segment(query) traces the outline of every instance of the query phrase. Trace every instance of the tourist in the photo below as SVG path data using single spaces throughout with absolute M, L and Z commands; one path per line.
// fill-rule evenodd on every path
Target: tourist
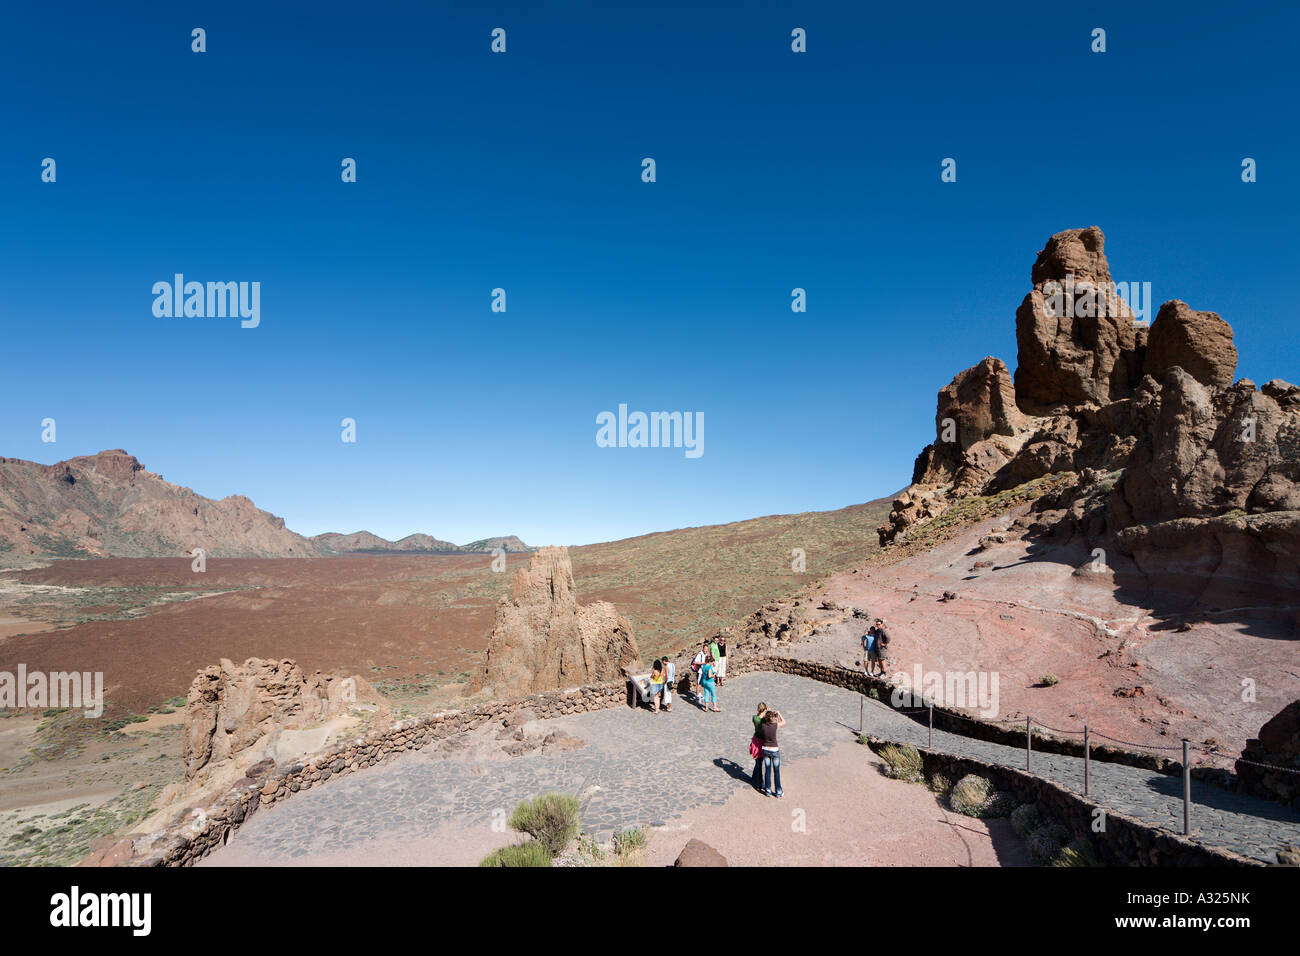
M 671 711 L 672 701 L 672 694 L 675 677 L 675 665 L 673 661 L 665 659 L 663 663 L 664 669 L 665 681 L 663 691 L 663 706 L 666 711 Z
M 762 790 L 763 752 L 762 724 L 768 708 L 765 702 L 759 702 L 756 714 L 752 716 L 753 732 L 751 740 L 751 752 L 755 761 L 751 779 L 752 784 L 755 790 Z
M 886 630 L 883 619 L 877 618 L 874 625 L 875 638 L 873 647 L 869 657 L 869 662 L 879 665 L 879 676 L 884 678 L 887 672 L 888 654 L 890 638 Z
M 784 718 L 776 710 L 768 710 L 764 716 L 761 726 L 763 764 L 764 770 L 764 782 L 763 791 L 765 795 L 779 798 L 783 796 L 780 771 L 780 753 L 777 736 L 777 730 L 785 725 Z
M 696 653 L 691 662 L 691 667 L 692 675 L 697 685 L 700 678 L 700 673 L 707 656 L 708 642 L 706 641 L 701 645 L 701 650 Z M 699 690 L 697 686 L 696 693 L 697 701 L 699 697 Z
M 701 706 L 706 712 L 710 710 L 709 704 L 712 703 L 712 712 L 717 713 L 721 712 L 717 704 L 716 663 L 711 652 L 700 669 Z
M 650 696 L 653 712 L 658 714 L 660 705 L 660 698 L 665 686 L 665 675 L 662 660 L 657 659 L 653 662 L 650 680 Z
M 715 655 L 717 662 L 717 671 L 718 685 L 723 686 L 726 676 L 727 650 L 725 636 L 719 634 L 714 643 L 714 647 L 716 648 Z

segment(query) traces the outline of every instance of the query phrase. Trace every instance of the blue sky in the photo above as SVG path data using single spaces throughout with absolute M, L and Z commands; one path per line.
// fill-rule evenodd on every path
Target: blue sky
M 213 497 L 243 493 L 302 533 L 367 529 L 392 538 L 418 530 L 456 541 L 514 532 L 530 543 L 583 543 L 759 515 L 835 508 L 890 494 L 909 482 L 914 455 L 932 438 L 935 391 L 989 353 L 1015 365 L 1014 317 L 1036 252 L 1059 229 L 1101 225 L 1115 280 L 1151 281 L 1156 304 L 1175 297 L 1220 313 L 1234 325 L 1244 377 L 1300 379 L 1294 302 L 1297 187 L 1296 5 L 944 4 L 442 4 L 374 1 L 365 5 L 227 3 L 10 5 L 0 16 L 0 183 L 1 454 L 47 462 L 122 446 L 165 477 Z M 260 281 L 262 322 L 153 316 L 151 286 L 179 272 L 196 281 Z M 597 448 L 595 417 L 618 407 L 704 413 L 705 450 Z M 1258 183 L 1240 182 L 1242 157 L 1258 160 Z M 507 53 L 489 52 L 492 28 L 507 29 Z M 790 312 L 792 288 L 807 289 L 808 313 Z M 942 158 L 957 159 L 957 183 L 940 183 Z M 358 160 L 358 182 L 340 182 L 342 158 Z M 207 30 L 207 53 L 190 52 L 191 28 Z M 790 52 L 792 28 L 807 30 L 808 53 Z M 1092 28 L 1107 29 L 1107 53 L 1090 52 Z M 641 182 L 641 158 L 656 158 L 657 183 Z M 42 158 L 57 160 L 57 183 L 40 182 Z M 357 443 L 340 441 L 342 418 L 357 420 Z M 57 444 L 40 442 L 45 417 L 57 420 Z M 489 311 L 495 287 L 507 290 L 507 313 Z

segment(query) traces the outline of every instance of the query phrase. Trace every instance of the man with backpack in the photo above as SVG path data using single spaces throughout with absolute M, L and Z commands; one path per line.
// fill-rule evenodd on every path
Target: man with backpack
M 879 666 L 879 677 L 885 677 L 887 671 L 888 647 L 890 639 L 884 625 L 883 619 L 877 618 L 862 640 L 864 651 L 866 655 L 866 670 L 869 675 L 876 676 L 874 667 Z

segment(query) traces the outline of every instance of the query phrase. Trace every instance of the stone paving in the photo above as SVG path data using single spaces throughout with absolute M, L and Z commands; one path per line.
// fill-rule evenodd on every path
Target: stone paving
M 551 789 L 583 795 L 582 828 L 603 839 L 624 827 L 659 824 L 699 806 L 723 804 L 738 788 L 748 786 L 750 717 L 759 699 L 780 710 L 788 722 L 781 732 L 783 781 L 788 797 L 797 796 L 799 763 L 825 754 L 836 743 L 857 737 L 861 695 L 802 677 L 762 672 L 732 678 L 720 691 L 722 714 L 704 713 L 679 697 L 671 714 L 617 707 L 548 722 L 588 741 L 587 747 L 564 755 L 533 755 L 474 763 L 417 752 L 331 782 L 259 812 L 237 833 L 237 843 L 267 859 L 293 864 L 318 853 L 344 853 L 376 839 L 426 834 L 444 824 L 490 827 L 521 800 Z M 1272 863 L 1279 845 L 1300 843 L 1300 815 L 1270 802 L 1234 794 L 1193 781 L 1193 839 Z M 1092 798 L 1096 803 L 1174 832 L 1182 832 L 1181 779 L 1135 768 L 1092 762 Z M 864 700 L 867 733 L 924 746 L 928 729 L 872 699 Z M 935 731 L 935 748 L 1023 770 L 1024 750 Z M 1032 772 L 1082 793 L 1082 759 L 1035 752 Z

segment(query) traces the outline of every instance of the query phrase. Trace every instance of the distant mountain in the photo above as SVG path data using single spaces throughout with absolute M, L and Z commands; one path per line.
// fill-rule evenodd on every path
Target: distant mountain
M 341 554 L 345 553 L 422 552 L 449 553 L 490 553 L 500 547 L 510 553 L 532 551 L 529 547 L 516 536 L 497 537 L 481 539 L 462 546 L 419 533 L 409 535 L 395 542 L 389 541 L 367 531 L 360 531 L 350 534 L 326 533 L 315 536 L 309 540 L 325 553 Z
M 257 508 L 249 499 L 236 495 L 213 501 L 147 470 L 138 460 L 121 449 L 68 459 L 49 466 L 13 458 L 0 458 L 0 567 L 49 558 L 188 556 L 197 547 L 212 557 L 306 557 L 325 553 L 318 545 L 286 528 L 283 519 Z

